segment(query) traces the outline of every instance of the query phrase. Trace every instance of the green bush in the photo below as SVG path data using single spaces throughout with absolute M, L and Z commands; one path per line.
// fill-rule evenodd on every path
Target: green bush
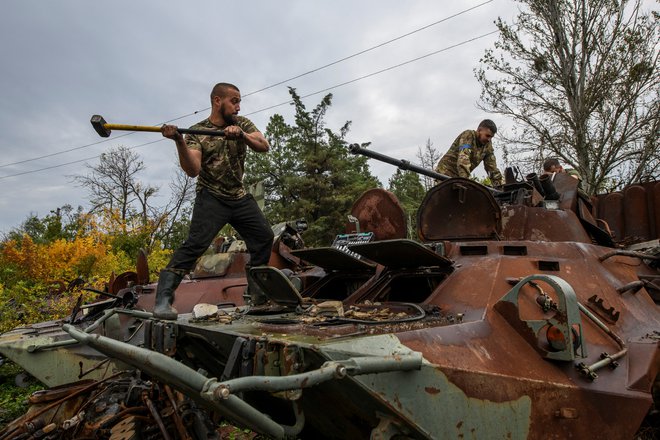
M 16 376 L 24 372 L 19 366 L 12 362 L 6 360 L 0 366 L 0 430 L 4 429 L 7 424 L 24 414 L 28 408 L 27 399 L 34 392 L 45 388 L 42 384 L 35 380 L 29 381 L 27 387 L 23 388 L 16 386 L 15 381 Z

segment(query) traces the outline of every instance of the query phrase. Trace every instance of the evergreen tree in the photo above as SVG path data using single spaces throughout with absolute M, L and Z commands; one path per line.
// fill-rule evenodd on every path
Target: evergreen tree
M 252 154 L 246 162 L 246 183 L 250 184 L 262 179 L 266 194 L 265 214 L 271 223 L 302 218 L 307 220 L 310 229 L 304 234 L 307 245 L 328 245 L 336 234 L 345 231 L 346 218 L 354 201 L 366 190 L 381 185 L 370 172 L 365 157 L 349 155 L 345 139 L 350 127 L 350 121 L 345 123 L 337 133 L 326 127 L 324 118 L 332 102 L 332 94 L 327 94 L 313 110 L 308 111 L 294 88 L 289 88 L 295 110 L 295 125 L 288 125 L 280 114 L 272 116 L 265 133 L 271 147 L 270 152 L 264 155 Z
M 389 181 L 389 191 L 395 194 L 401 205 L 406 215 L 408 229 L 407 233 L 409 238 L 416 238 L 416 225 L 417 211 L 426 192 L 420 180 L 420 175 L 412 171 L 398 169 Z

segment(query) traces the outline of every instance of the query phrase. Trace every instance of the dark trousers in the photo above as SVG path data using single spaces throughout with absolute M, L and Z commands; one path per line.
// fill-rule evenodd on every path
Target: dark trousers
M 175 252 L 167 266 L 168 269 L 178 272 L 187 272 L 193 269 L 196 261 L 208 248 L 222 227 L 229 223 L 240 235 L 245 242 L 250 254 L 250 266 L 256 266 L 268 263 L 270 256 L 274 236 L 270 225 L 251 194 L 237 200 L 226 200 L 220 199 L 210 194 L 208 190 L 202 189 L 196 196 L 188 239 Z

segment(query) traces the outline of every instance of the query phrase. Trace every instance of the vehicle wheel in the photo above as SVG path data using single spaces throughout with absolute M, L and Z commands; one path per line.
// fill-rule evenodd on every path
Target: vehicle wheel
M 15 377 L 15 385 L 20 388 L 26 388 L 35 380 L 32 376 L 25 372 L 24 372 L 17 374 Z

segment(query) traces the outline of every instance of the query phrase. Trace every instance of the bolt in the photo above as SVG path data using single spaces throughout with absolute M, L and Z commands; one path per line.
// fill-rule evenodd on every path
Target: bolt
M 214 394 L 216 398 L 222 399 L 226 399 L 230 396 L 231 392 L 229 388 L 225 385 L 221 385 L 215 390 Z

